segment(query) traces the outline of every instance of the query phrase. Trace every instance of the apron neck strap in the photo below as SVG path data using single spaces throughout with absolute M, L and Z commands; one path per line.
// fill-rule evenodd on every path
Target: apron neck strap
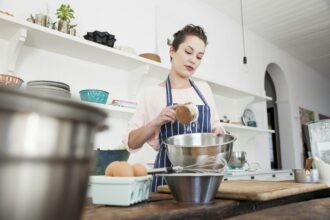
M 171 84 L 169 76 L 168 75 L 166 82 L 166 94 L 167 106 L 169 106 L 173 105 L 173 101 L 171 89 Z M 208 105 L 205 98 L 201 92 L 197 87 L 193 81 L 189 79 L 189 81 L 191 85 L 194 89 L 199 97 L 200 97 L 204 104 L 204 105 Z

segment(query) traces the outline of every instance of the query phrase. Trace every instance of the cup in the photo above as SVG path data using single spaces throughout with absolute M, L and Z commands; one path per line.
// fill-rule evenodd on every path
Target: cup
M 229 168 L 234 169 L 240 169 L 247 165 L 248 165 L 246 158 L 246 152 L 244 151 L 235 151 L 237 152 L 232 152 L 230 159 L 228 162 L 228 164 Z

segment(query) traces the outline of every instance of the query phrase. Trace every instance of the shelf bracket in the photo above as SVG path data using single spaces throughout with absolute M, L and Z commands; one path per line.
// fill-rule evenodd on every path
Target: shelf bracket
M 19 28 L 17 32 L 13 35 L 9 42 L 8 50 L 7 55 L 7 59 L 6 66 L 7 64 L 6 70 L 11 73 L 15 73 L 15 70 L 17 59 L 20 53 L 22 47 L 26 39 L 27 35 L 27 29 L 21 28 Z
M 128 84 L 128 95 L 130 99 L 132 99 L 136 98 L 136 95 L 142 83 L 145 79 L 150 70 L 150 69 L 149 65 L 144 65 L 142 66 L 137 68 L 131 71 L 129 75 Z

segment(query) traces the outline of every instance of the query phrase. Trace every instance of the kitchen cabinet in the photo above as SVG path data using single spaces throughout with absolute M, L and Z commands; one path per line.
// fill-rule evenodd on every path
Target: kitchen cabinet
M 127 98 L 132 99 L 136 94 L 142 82 L 149 77 L 160 80 L 164 79 L 170 70 L 166 65 L 118 50 L 89 41 L 82 38 L 66 34 L 28 22 L 24 20 L 9 16 L 0 14 L 0 39 L 4 40 L 8 42 L 7 53 L 5 64 L 6 71 L 15 73 L 16 62 L 24 46 L 51 52 L 84 61 L 94 63 L 121 70 L 129 73 Z M 235 121 L 239 120 L 245 108 L 254 103 L 261 103 L 271 99 L 270 97 L 245 91 L 211 81 L 207 80 L 201 76 L 195 76 L 193 80 L 204 80 L 210 85 L 216 97 L 220 97 L 220 100 L 225 100 L 226 104 L 221 104 L 222 106 L 227 105 L 227 108 L 222 108 L 221 113 L 225 115 L 230 115 Z M 234 134 L 244 132 L 251 136 L 264 133 L 275 132 L 266 128 L 257 127 L 257 128 L 234 124 L 222 124 L 226 129 Z M 119 117 L 127 119 L 131 117 L 134 112 L 134 109 L 120 107 L 108 105 L 102 105 L 94 104 L 94 105 L 107 111 L 111 117 Z

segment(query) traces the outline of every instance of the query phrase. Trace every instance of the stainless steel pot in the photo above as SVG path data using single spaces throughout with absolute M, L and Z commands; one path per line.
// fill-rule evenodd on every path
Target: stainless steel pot
M 223 174 L 209 173 L 181 173 L 179 174 L 156 174 L 164 177 L 176 201 L 185 203 L 198 204 L 204 204 L 212 202 L 215 197 L 219 187 L 223 178 Z
M 219 137 L 215 136 L 211 133 L 195 133 L 193 134 L 187 134 L 172 136 L 164 140 L 164 144 L 165 144 L 167 148 L 167 152 L 169 159 L 174 166 L 179 166 L 187 168 L 202 169 L 212 170 L 221 169 L 224 167 L 230 158 L 232 151 L 233 143 L 237 139 L 233 135 L 225 134 Z
M 317 169 L 312 169 L 307 171 L 304 169 L 293 169 L 295 182 L 300 183 L 318 183 L 319 181 L 319 173 Z
M 94 134 L 106 117 L 106 113 L 96 108 L 84 104 L 63 99 L 48 98 L 0 87 L 0 215 L 0 219 L 13 220 L 26 220 L 79 219 L 80 214 L 84 203 L 88 180 L 91 169 L 92 149 Z
M 234 169 L 238 168 L 237 169 L 241 168 L 246 164 L 247 164 L 246 156 L 246 152 L 244 151 L 235 151 L 237 152 L 232 152 L 230 159 L 228 163 L 228 166 L 233 169 Z

